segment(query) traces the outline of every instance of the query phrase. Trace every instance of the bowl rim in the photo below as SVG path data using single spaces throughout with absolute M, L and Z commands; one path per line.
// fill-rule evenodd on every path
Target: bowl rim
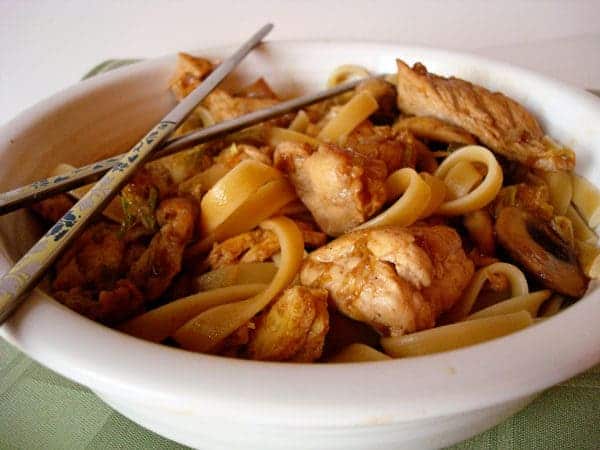
M 600 328 L 597 323 L 600 313 L 599 293 L 578 302 L 559 314 L 519 332 L 474 346 L 426 356 L 371 363 L 327 364 L 287 364 L 250 361 L 193 353 L 147 342 L 98 324 L 77 314 L 36 288 L 24 306 L 0 330 L 0 335 L 36 360 L 63 375 L 102 393 L 110 393 L 132 401 L 147 400 L 149 406 L 159 404 L 174 412 L 232 419 L 232 413 L 257 423 L 296 426 L 370 426 L 435 417 L 482 408 L 531 395 L 591 367 L 600 361 Z M 592 117 L 600 121 L 600 103 L 585 92 L 528 70 L 469 54 L 424 47 L 375 42 L 329 41 L 270 41 L 264 45 L 311 51 L 349 47 L 375 53 L 403 52 L 423 54 L 425 59 L 439 58 L 457 61 L 535 81 L 545 90 L 562 90 Z M 148 76 L 175 60 L 172 54 L 122 67 L 78 83 L 27 109 L 0 129 L 0 146 L 61 106 L 81 98 L 100 87 L 115 86 L 133 76 Z M 9 269 L 9 261 L 0 247 L 0 274 Z M 227 52 L 231 46 L 193 51 Z M 70 325 L 56 327 L 55 322 Z

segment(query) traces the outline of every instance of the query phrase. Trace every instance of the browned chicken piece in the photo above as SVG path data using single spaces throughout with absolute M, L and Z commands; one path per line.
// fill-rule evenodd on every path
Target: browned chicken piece
M 257 318 L 255 331 L 251 335 L 247 350 L 247 357 L 256 360 L 310 362 L 317 360 L 321 355 L 329 325 L 327 306 L 328 293 L 325 289 L 309 288 L 302 286 L 295 286 L 285 290 L 274 302 L 270 307 Z
M 312 252 L 304 262 L 301 270 L 300 279 L 304 286 L 327 288 L 332 302 L 338 310 L 352 319 L 369 324 L 381 334 L 387 336 L 396 336 L 433 327 L 438 316 L 452 306 L 458 299 L 469 282 L 474 272 L 473 264 L 465 255 L 459 235 L 451 227 L 441 226 L 427 227 L 382 227 L 351 232 Z
M 348 136 L 344 144 L 345 147 L 370 159 L 377 159 L 384 162 L 388 170 L 388 174 L 403 167 L 415 168 L 421 145 L 408 131 L 404 130 L 396 133 L 390 126 L 374 126 L 370 121 L 365 121 L 353 130 Z
M 397 89 L 398 93 L 398 107 L 404 112 L 420 116 L 432 116 L 463 128 L 477 137 L 480 141 L 493 150 L 509 159 L 518 161 L 530 167 L 548 171 L 563 170 L 572 170 L 575 165 L 575 155 L 572 150 L 560 147 L 545 135 L 536 119 L 520 104 L 500 93 L 491 92 L 484 88 L 454 77 L 446 78 L 432 74 L 420 63 L 415 64 L 412 69 L 401 60 L 397 60 L 398 72 Z
M 253 98 L 266 99 L 272 99 L 277 100 L 279 99 L 275 92 L 272 89 L 265 79 L 261 77 L 252 83 L 239 90 L 235 95 L 239 97 Z
M 361 154 L 329 144 L 320 145 L 315 152 L 308 144 L 285 142 L 277 146 L 274 156 L 274 163 L 276 167 L 288 174 L 299 197 L 312 214 L 319 227 L 328 235 L 337 236 L 358 226 L 379 211 L 386 200 L 385 181 L 388 172 L 385 164 L 382 160 L 368 158 Z
M 115 325 L 136 315 L 142 312 L 144 300 L 142 295 L 135 285 L 128 280 L 124 279 L 117 281 L 111 290 L 101 290 L 96 300 L 94 294 L 79 287 L 75 287 L 65 291 L 59 291 L 54 294 L 55 298 L 68 307 L 81 314 L 93 320 L 110 325 Z
M 270 258 L 281 250 L 279 244 L 276 234 L 269 230 L 257 229 L 251 231 L 239 234 L 214 245 L 207 259 L 208 265 L 212 270 L 225 266 L 241 263 L 262 262 Z M 311 247 L 318 247 L 324 244 L 327 240 L 327 236 L 323 233 L 314 229 L 310 223 L 298 221 L 295 222 L 302 232 L 305 245 Z
M 478 269 L 500 261 L 498 258 L 489 255 L 484 253 L 478 248 L 473 248 L 467 254 L 469 258 L 473 262 L 476 269 Z
M 239 263 L 247 251 L 253 247 L 257 248 L 254 252 L 255 256 L 261 255 L 262 257 L 252 262 L 261 262 L 269 258 L 278 251 L 278 245 L 276 236 L 270 237 L 266 230 L 258 229 L 252 231 L 239 234 L 214 245 L 207 259 L 207 265 L 213 270 L 224 266 L 233 265 Z
M 146 230 L 146 234 L 156 232 L 155 210 L 160 200 L 177 192 L 177 186 L 171 174 L 171 170 L 177 175 L 177 168 L 181 163 L 176 159 L 169 160 L 165 158 L 165 161 L 160 160 L 149 163 L 135 173 L 131 180 L 121 191 L 121 202 L 124 218 L 123 229 L 127 232 L 137 225 Z M 198 162 L 198 167 L 207 162 Z M 191 160 L 194 157 L 187 155 Z M 184 161 L 187 157 L 182 157 Z
M 66 194 L 60 194 L 50 197 L 32 205 L 31 209 L 45 220 L 53 223 L 58 221 L 75 203 L 73 199 Z
M 170 88 L 178 100 L 180 100 L 187 96 L 213 69 L 213 64 L 206 59 L 189 55 L 185 53 L 179 53 L 177 62 L 176 71 L 171 81 Z
M 162 201 L 156 212 L 156 220 L 161 228 L 153 238 L 146 250 L 130 269 L 128 277 L 143 293 L 146 300 L 151 301 L 157 299 L 168 287 L 175 276 L 181 269 L 181 263 L 185 247 L 193 238 L 198 213 L 197 206 L 194 201 L 186 198 L 174 197 Z
M 394 125 L 394 129 L 401 130 L 407 130 L 414 134 L 417 138 L 450 144 L 462 144 L 467 145 L 472 144 L 476 144 L 475 138 L 469 133 L 460 127 L 455 126 L 433 117 L 417 116 L 399 118 Z
M 82 234 L 60 259 L 56 264 L 56 275 L 52 285 L 54 291 L 63 291 L 78 287 L 92 287 L 99 290 L 111 289 L 115 281 L 122 277 L 123 265 L 123 259 L 125 252 L 125 241 L 119 237 L 119 229 L 118 225 L 106 222 L 98 222 L 85 230 Z
M 86 230 L 57 262 L 55 279 L 52 284 L 55 298 L 72 309 L 94 320 L 109 324 L 115 324 L 140 312 L 143 304 L 143 297 L 137 288 L 128 280 L 122 279 L 126 265 L 124 260 L 127 250 L 125 241 L 119 237 L 119 226 L 106 222 L 98 222 Z
M 313 362 L 321 357 L 324 349 L 324 342 L 329 330 L 328 294 L 326 290 L 319 290 L 311 289 L 314 298 L 320 299 L 315 301 L 316 311 L 316 316 L 307 334 L 307 337 L 302 348 L 289 360 L 295 362 Z M 319 295 L 325 295 L 321 301 Z
M 467 258 L 462 246 L 461 238 L 453 228 L 445 226 L 425 227 L 413 226 L 406 229 L 414 238 L 417 245 L 426 252 L 432 263 L 433 270 L 431 284 L 423 288 L 421 292 L 425 300 L 431 304 L 436 317 L 451 308 L 460 297 L 472 278 L 474 271 L 473 263 Z

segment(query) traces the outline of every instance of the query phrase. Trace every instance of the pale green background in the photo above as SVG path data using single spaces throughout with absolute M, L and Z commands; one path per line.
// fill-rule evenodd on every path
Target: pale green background
M 4 450 L 43 449 L 181 449 L 185 448 L 144 429 L 112 410 L 87 389 L 64 378 L 44 368 L 0 339 L 0 448 Z M 600 365 L 594 369 L 547 391 L 525 410 L 495 428 L 464 443 L 454 446 L 452 450 L 473 449 L 499 450 L 514 449 L 555 449 L 596 450 L 600 448 Z

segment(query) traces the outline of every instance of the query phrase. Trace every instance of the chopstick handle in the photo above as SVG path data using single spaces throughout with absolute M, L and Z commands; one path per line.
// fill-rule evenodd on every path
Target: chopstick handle
M 144 163 L 155 149 L 161 145 L 166 139 L 194 109 L 271 30 L 273 26 L 269 24 L 263 27 L 232 55 L 220 64 L 206 79 L 155 126 L 100 179 L 91 190 L 66 213 L 0 280 L 0 325 L 4 322 L 24 300 L 25 296 L 37 283 L 51 265 L 82 230 L 89 220 L 109 203 L 111 199 L 125 184 L 138 167 Z
M 161 121 L 135 146 L 79 201 L 49 230 L 36 243 L 0 280 L 0 324 L 4 322 L 21 303 L 24 299 L 26 294 L 34 287 L 52 264 L 79 233 L 96 211 L 101 211 L 108 203 L 112 195 L 122 187 L 130 175 L 135 171 L 147 152 L 151 151 L 156 145 L 174 131 L 177 126 L 176 122 L 168 121 Z
M 201 129 L 176 138 L 172 138 L 165 142 L 164 146 L 150 156 L 151 159 L 164 157 L 192 146 L 220 138 L 228 134 L 290 112 L 306 106 L 332 97 L 348 91 L 356 87 L 361 80 L 354 80 L 320 92 L 292 99 L 236 118 L 221 122 L 207 128 Z M 10 212 L 58 193 L 64 192 L 94 181 L 109 170 L 118 162 L 122 155 L 113 157 L 84 166 L 65 174 L 51 177 L 0 194 L 0 215 Z

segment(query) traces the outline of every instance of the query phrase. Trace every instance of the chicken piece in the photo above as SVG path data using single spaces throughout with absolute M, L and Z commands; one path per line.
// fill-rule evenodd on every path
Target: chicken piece
M 319 227 L 328 235 L 337 236 L 358 226 L 379 211 L 386 200 L 385 181 L 388 172 L 385 163 L 378 159 L 370 159 L 359 153 L 343 149 L 331 144 L 320 145 L 316 151 L 306 144 L 283 142 L 276 147 L 274 158 L 275 166 L 288 174 L 299 197 L 312 214 Z
M 408 130 L 421 139 L 428 140 L 450 144 L 462 144 L 467 145 L 472 144 L 476 144 L 475 138 L 469 133 L 460 127 L 454 126 L 433 117 L 417 116 L 399 118 L 394 125 L 394 129 L 399 130 Z
M 433 327 L 437 317 L 456 302 L 471 279 L 474 270 L 473 263 L 465 256 L 460 238 L 452 228 L 444 226 L 402 228 L 390 226 L 356 231 L 342 236 L 310 254 L 304 261 L 300 275 L 301 284 L 312 287 L 321 287 L 328 290 L 331 301 L 340 312 L 355 320 L 366 323 L 385 336 L 396 336 Z
M 278 97 L 264 78 L 261 77 L 249 85 L 246 86 L 239 90 L 235 95 L 239 97 L 252 98 L 267 99 L 271 99 L 278 100 Z
M 234 96 L 221 89 L 217 88 L 210 94 L 206 98 L 203 102 L 203 106 L 210 112 L 216 122 L 219 122 L 237 117 L 254 111 L 272 106 L 279 102 L 277 99 L 252 97 L 240 97 Z
M 56 275 L 52 285 L 54 291 L 63 291 L 81 287 L 97 290 L 111 289 L 116 281 L 122 277 L 123 267 L 123 261 L 126 245 L 123 239 L 119 238 L 119 226 L 106 222 L 98 222 L 87 229 L 75 242 L 59 260 L 56 265 Z
M 489 255 L 484 253 L 478 248 L 474 248 L 469 251 L 467 255 L 469 259 L 473 262 L 476 269 L 478 269 L 500 261 L 498 258 Z
M 251 338 L 247 348 L 247 356 L 251 359 L 257 360 L 310 362 L 319 358 L 322 352 L 325 338 L 328 330 L 327 293 L 325 289 L 315 289 L 302 286 L 295 286 L 285 290 L 266 311 L 261 314 L 256 321 L 256 329 Z
M 66 306 L 83 315 L 93 320 L 110 325 L 115 325 L 128 319 L 142 312 L 144 303 L 142 295 L 135 285 L 128 280 L 123 279 L 116 282 L 112 289 L 100 291 L 97 299 L 95 299 L 93 293 L 82 289 L 81 287 L 75 287 L 65 291 L 59 291 L 54 293 L 55 298 Z
M 257 256 L 253 262 L 261 262 L 267 259 L 277 252 L 279 247 L 276 236 L 270 237 L 266 230 L 258 229 L 237 235 L 214 245 L 207 259 L 208 266 L 213 270 L 224 266 L 233 265 L 239 263 L 247 251 L 252 248 L 256 248 L 253 254 Z
M 122 226 L 124 231 L 127 232 L 140 224 L 147 234 L 152 233 L 156 230 L 155 210 L 158 202 L 165 194 L 171 190 L 172 184 L 170 177 L 166 171 L 159 166 L 153 166 L 151 171 L 147 165 L 136 172 L 132 179 L 121 191 L 120 195 L 124 218 Z
M 306 339 L 303 345 L 293 356 L 289 361 L 298 362 L 312 362 L 320 358 L 323 352 L 325 339 L 329 330 L 328 292 L 324 290 L 311 289 L 312 298 L 315 304 L 316 311 L 315 318 L 306 336 Z
M 470 259 L 468 259 L 463 249 L 461 239 L 457 232 L 452 228 L 445 226 L 425 227 L 413 226 L 408 228 L 408 232 L 413 236 L 417 245 L 426 252 L 432 263 L 433 270 L 431 284 L 420 290 L 424 298 L 431 304 L 436 317 L 450 309 L 461 296 L 463 291 L 469 283 L 474 273 L 474 267 Z
M 175 276 L 181 269 L 181 263 L 185 246 L 192 240 L 198 215 L 197 206 L 192 200 L 179 197 L 174 197 L 162 201 L 157 209 L 156 216 L 157 222 L 161 227 L 159 231 L 153 238 L 148 247 L 141 256 L 132 266 L 127 277 L 143 292 L 146 301 L 156 300 L 167 288 Z
M 225 266 L 241 263 L 262 262 L 270 258 L 280 251 L 279 242 L 274 232 L 268 230 L 256 229 L 251 231 L 239 234 L 220 243 L 214 245 L 207 259 L 208 266 L 213 270 Z M 295 221 L 302 232 L 305 245 L 311 247 L 318 247 L 322 245 L 326 242 L 327 238 L 325 234 L 314 229 L 310 223 L 298 221 Z
M 299 228 L 302 233 L 304 242 L 306 247 L 313 248 L 317 248 L 323 245 L 327 242 L 327 235 L 317 229 L 316 224 L 312 221 L 293 220 Z
M 415 64 L 412 69 L 401 60 L 397 60 L 398 72 L 397 90 L 398 94 L 398 107 L 404 112 L 420 116 L 432 116 L 463 128 L 474 135 L 483 143 L 496 152 L 512 160 L 518 161 L 530 167 L 548 171 L 571 170 L 575 167 L 575 155 L 572 150 L 560 147 L 544 134 L 536 119 L 520 104 L 500 93 L 493 93 L 484 88 L 454 77 L 446 78 L 432 74 L 420 63 Z
M 127 256 L 136 245 L 129 245 L 126 240 L 121 238 L 118 225 L 107 222 L 99 222 L 86 229 L 82 234 L 59 260 L 56 264 L 56 276 L 52 283 L 53 295 L 63 304 L 89 318 L 106 324 L 113 325 L 141 312 L 143 308 L 143 296 L 137 287 L 128 280 L 123 278 L 127 267 Z
M 45 220 L 52 223 L 56 222 L 75 204 L 74 200 L 66 194 L 59 194 L 54 196 L 50 197 L 32 205 L 31 209 L 37 214 Z
M 185 53 L 179 53 L 177 62 L 176 71 L 170 83 L 170 87 L 176 98 L 180 101 L 196 88 L 201 81 L 213 70 L 213 65 L 209 60 L 199 57 L 195 57 Z
M 406 130 L 396 133 L 390 126 L 374 126 L 370 121 L 365 121 L 351 132 L 346 139 L 344 146 L 355 152 L 363 155 L 369 159 L 377 159 L 383 161 L 386 165 L 388 174 L 403 167 L 415 168 L 421 144 Z

